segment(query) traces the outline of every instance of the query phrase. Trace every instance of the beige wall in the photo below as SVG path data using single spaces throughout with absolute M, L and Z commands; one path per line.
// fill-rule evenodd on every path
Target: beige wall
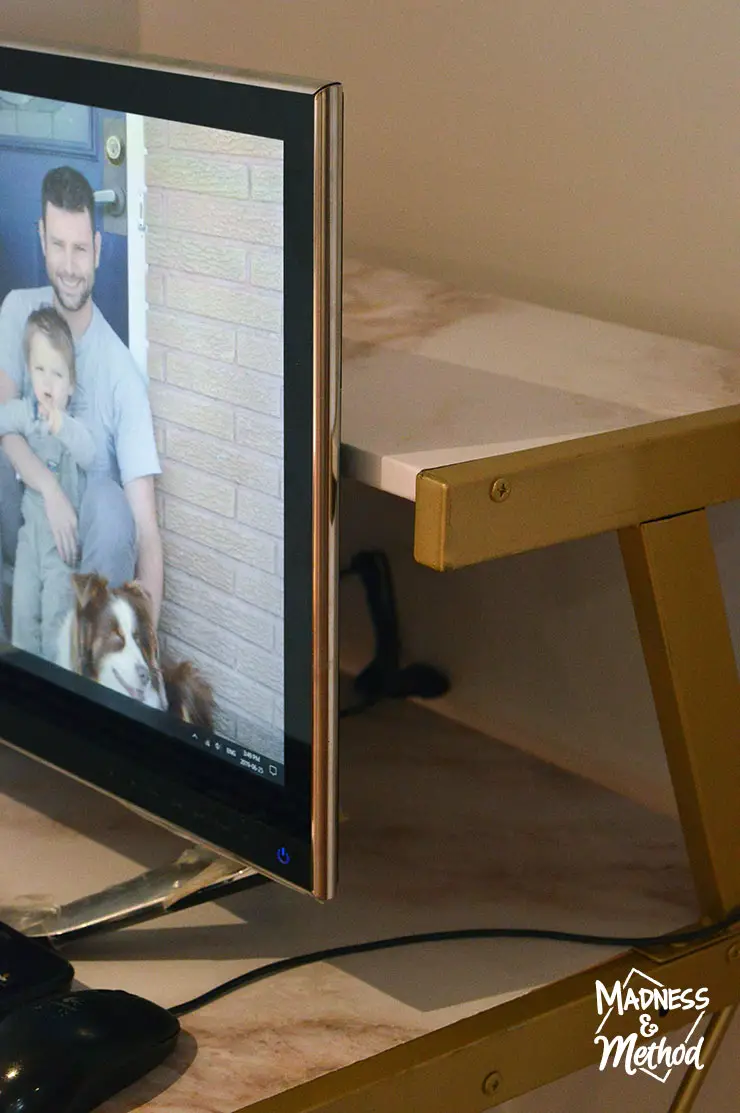
M 740 256 L 736 240 L 740 144 L 738 135 L 740 8 L 736 0 L 636 0 L 622 4 L 609 0 L 519 0 L 502 4 L 501 0 L 372 0 L 371 4 L 340 0 L 140 0 L 142 49 L 343 80 L 347 94 L 347 246 L 373 260 L 417 265 L 422 271 L 679 335 L 729 345 L 740 343 Z
M 377 0 L 363 4 L 347 0 L 140 0 L 143 50 L 342 80 L 346 88 L 346 247 L 354 255 L 641 327 L 726 346 L 740 346 L 740 252 L 737 247 L 740 74 L 740 7 L 735 0 L 636 0 L 622 5 L 611 0 L 465 0 Z M 616 544 L 610 536 L 443 577 L 414 565 L 411 554 L 412 506 L 348 484 L 343 509 L 345 557 L 361 545 L 385 546 L 394 562 L 407 651 L 448 668 L 454 681 L 445 712 L 669 812 L 674 805 Z M 342 660 L 350 669 L 363 666 L 371 649 L 360 593 L 350 583 L 344 592 Z M 740 519 L 730 507 L 719 556 L 730 588 L 740 552 Z M 732 601 L 736 632 L 740 632 L 740 598 Z
M 740 7 L 735 0 L 642 0 L 620 5 L 608 0 L 524 0 L 505 4 L 498 0 L 376 0 L 366 5 L 340 0 L 139 0 L 89 0 L 59 6 L 44 0 L 4 0 L 0 14 L 0 39 L 45 39 L 131 50 L 140 36 L 142 50 L 341 79 L 347 88 L 347 246 L 376 260 L 417 266 L 423 271 L 642 326 L 720 344 L 740 344 L 740 316 L 737 312 L 740 254 L 736 248 L 736 183 L 740 166 L 738 131 Z
M 138 6 L 135 0 L 75 0 L 71 3 L 55 3 L 50 0 L 2 0 L 0 7 L 0 41 L 46 42 L 67 43 L 89 47 L 134 51 L 137 47 L 139 32 Z
M 347 93 L 346 244 L 351 253 L 609 319 L 722 345 L 740 346 L 740 253 L 737 249 L 740 7 L 735 0 L 560 0 L 465 0 L 371 0 L 207 0 L 140 0 L 141 46 L 144 51 L 340 79 Z M 609 539 L 467 572 L 440 578 L 410 563 L 411 507 L 353 489 L 345 502 L 345 545 L 384 544 L 393 555 L 408 648 L 450 669 L 455 683 L 447 705 L 451 715 L 480 726 L 518 741 L 660 807 L 672 805 L 623 582 Z M 85 15 L 48 6 L 49 16 L 80 41 L 110 42 L 112 5 Z M 539 657 L 543 673 L 587 645 L 578 684 L 564 665 L 545 688 L 544 703 L 514 722 L 534 690 L 527 668 Z M 357 666 L 365 660 L 361 599 L 349 595 L 344 610 L 346 656 Z M 589 642 L 604 626 L 611 631 L 611 650 L 601 666 Z M 21 29 L 48 21 L 34 0 Z M 2 22 L 19 24 L 20 2 L 5 2 Z M 569 603 L 593 595 L 580 612 L 563 613 L 562 583 Z M 599 694 L 610 687 L 626 696 L 607 701 L 606 714 Z M 723 564 L 736 568 L 735 549 L 725 542 Z M 550 709 L 564 724 L 558 738 L 551 730 Z M 738 537 L 740 526 L 730 523 L 727 536 Z

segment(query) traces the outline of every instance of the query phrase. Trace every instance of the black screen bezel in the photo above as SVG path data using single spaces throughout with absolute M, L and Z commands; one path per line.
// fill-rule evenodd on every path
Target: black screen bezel
M 312 703 L 313 497 L 315 159 L 315 92 L 248 83 L 246 77 L 181 72 L 145 62 L 113 61 L 0 45 L 0 88 L 44 97 L 281 140 L 284 145 L 284 487 L 285 508 L 284 622 L 291 635 L 285 639 L 285 785 L 277 786 L 163 733 L 144 707 L 123 715 L 103 688 L 87 699 L 85 683 L 65 674 L 59 687 L 47 680 L 49 666 L 16 652 L 0 652 L 0 736 L 11 744 L 223 850 L 227 850 L 300 888 L 312 891 Z M 283 846 L 289 854 L 276 857 Z

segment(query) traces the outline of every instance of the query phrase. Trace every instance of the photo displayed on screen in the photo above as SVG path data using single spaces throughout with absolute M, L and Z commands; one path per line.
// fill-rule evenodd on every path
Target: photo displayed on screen
M 89 680 L 157 710 L 192 743 L 267 778 L 282 781 L 284 748 L 283 617 L 283 142 L 0 90 L 0 446 L 1 640 Z

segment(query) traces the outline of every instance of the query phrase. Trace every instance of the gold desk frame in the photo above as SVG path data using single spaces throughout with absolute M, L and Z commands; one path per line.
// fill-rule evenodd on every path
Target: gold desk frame
M 703 923 L 718 923 L 740 903 L 740 685 L 705 508 L 740 497 L 740 405 L 421 472 L 416 483 L 415 559 L 437 570 L 447 570 L 617 529 Z M 689 1067 L 669 1113 L 688 1113 L 740 1000 L 740 930 L 724 931 L 707 941 L 631 952 L 250 1106 L 251 1113 L 479 1113 L 597 1062 L 595 979 L 608 984 L 625 977 L 634 964 L 669 987 L 707 987 L 714 1015 L 706 1032 L 703 1072 Z M 675 1010 L 663 1021 L 666 1027 L 682 1027 L 686 1020 Z M 623 1035 L 633 1019 L 625 1015 Z

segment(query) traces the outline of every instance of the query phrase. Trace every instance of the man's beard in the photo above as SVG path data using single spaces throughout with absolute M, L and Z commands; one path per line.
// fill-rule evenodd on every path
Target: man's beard
M 91 297 L 93 285 L 84 279 L 80 282 L 76 289 L 70 290 L 65 288 L 57 278 L 52 278 L 51 283 L 57 300 L 62 308 L 69 312 L 75 312 L 81 309 Z

